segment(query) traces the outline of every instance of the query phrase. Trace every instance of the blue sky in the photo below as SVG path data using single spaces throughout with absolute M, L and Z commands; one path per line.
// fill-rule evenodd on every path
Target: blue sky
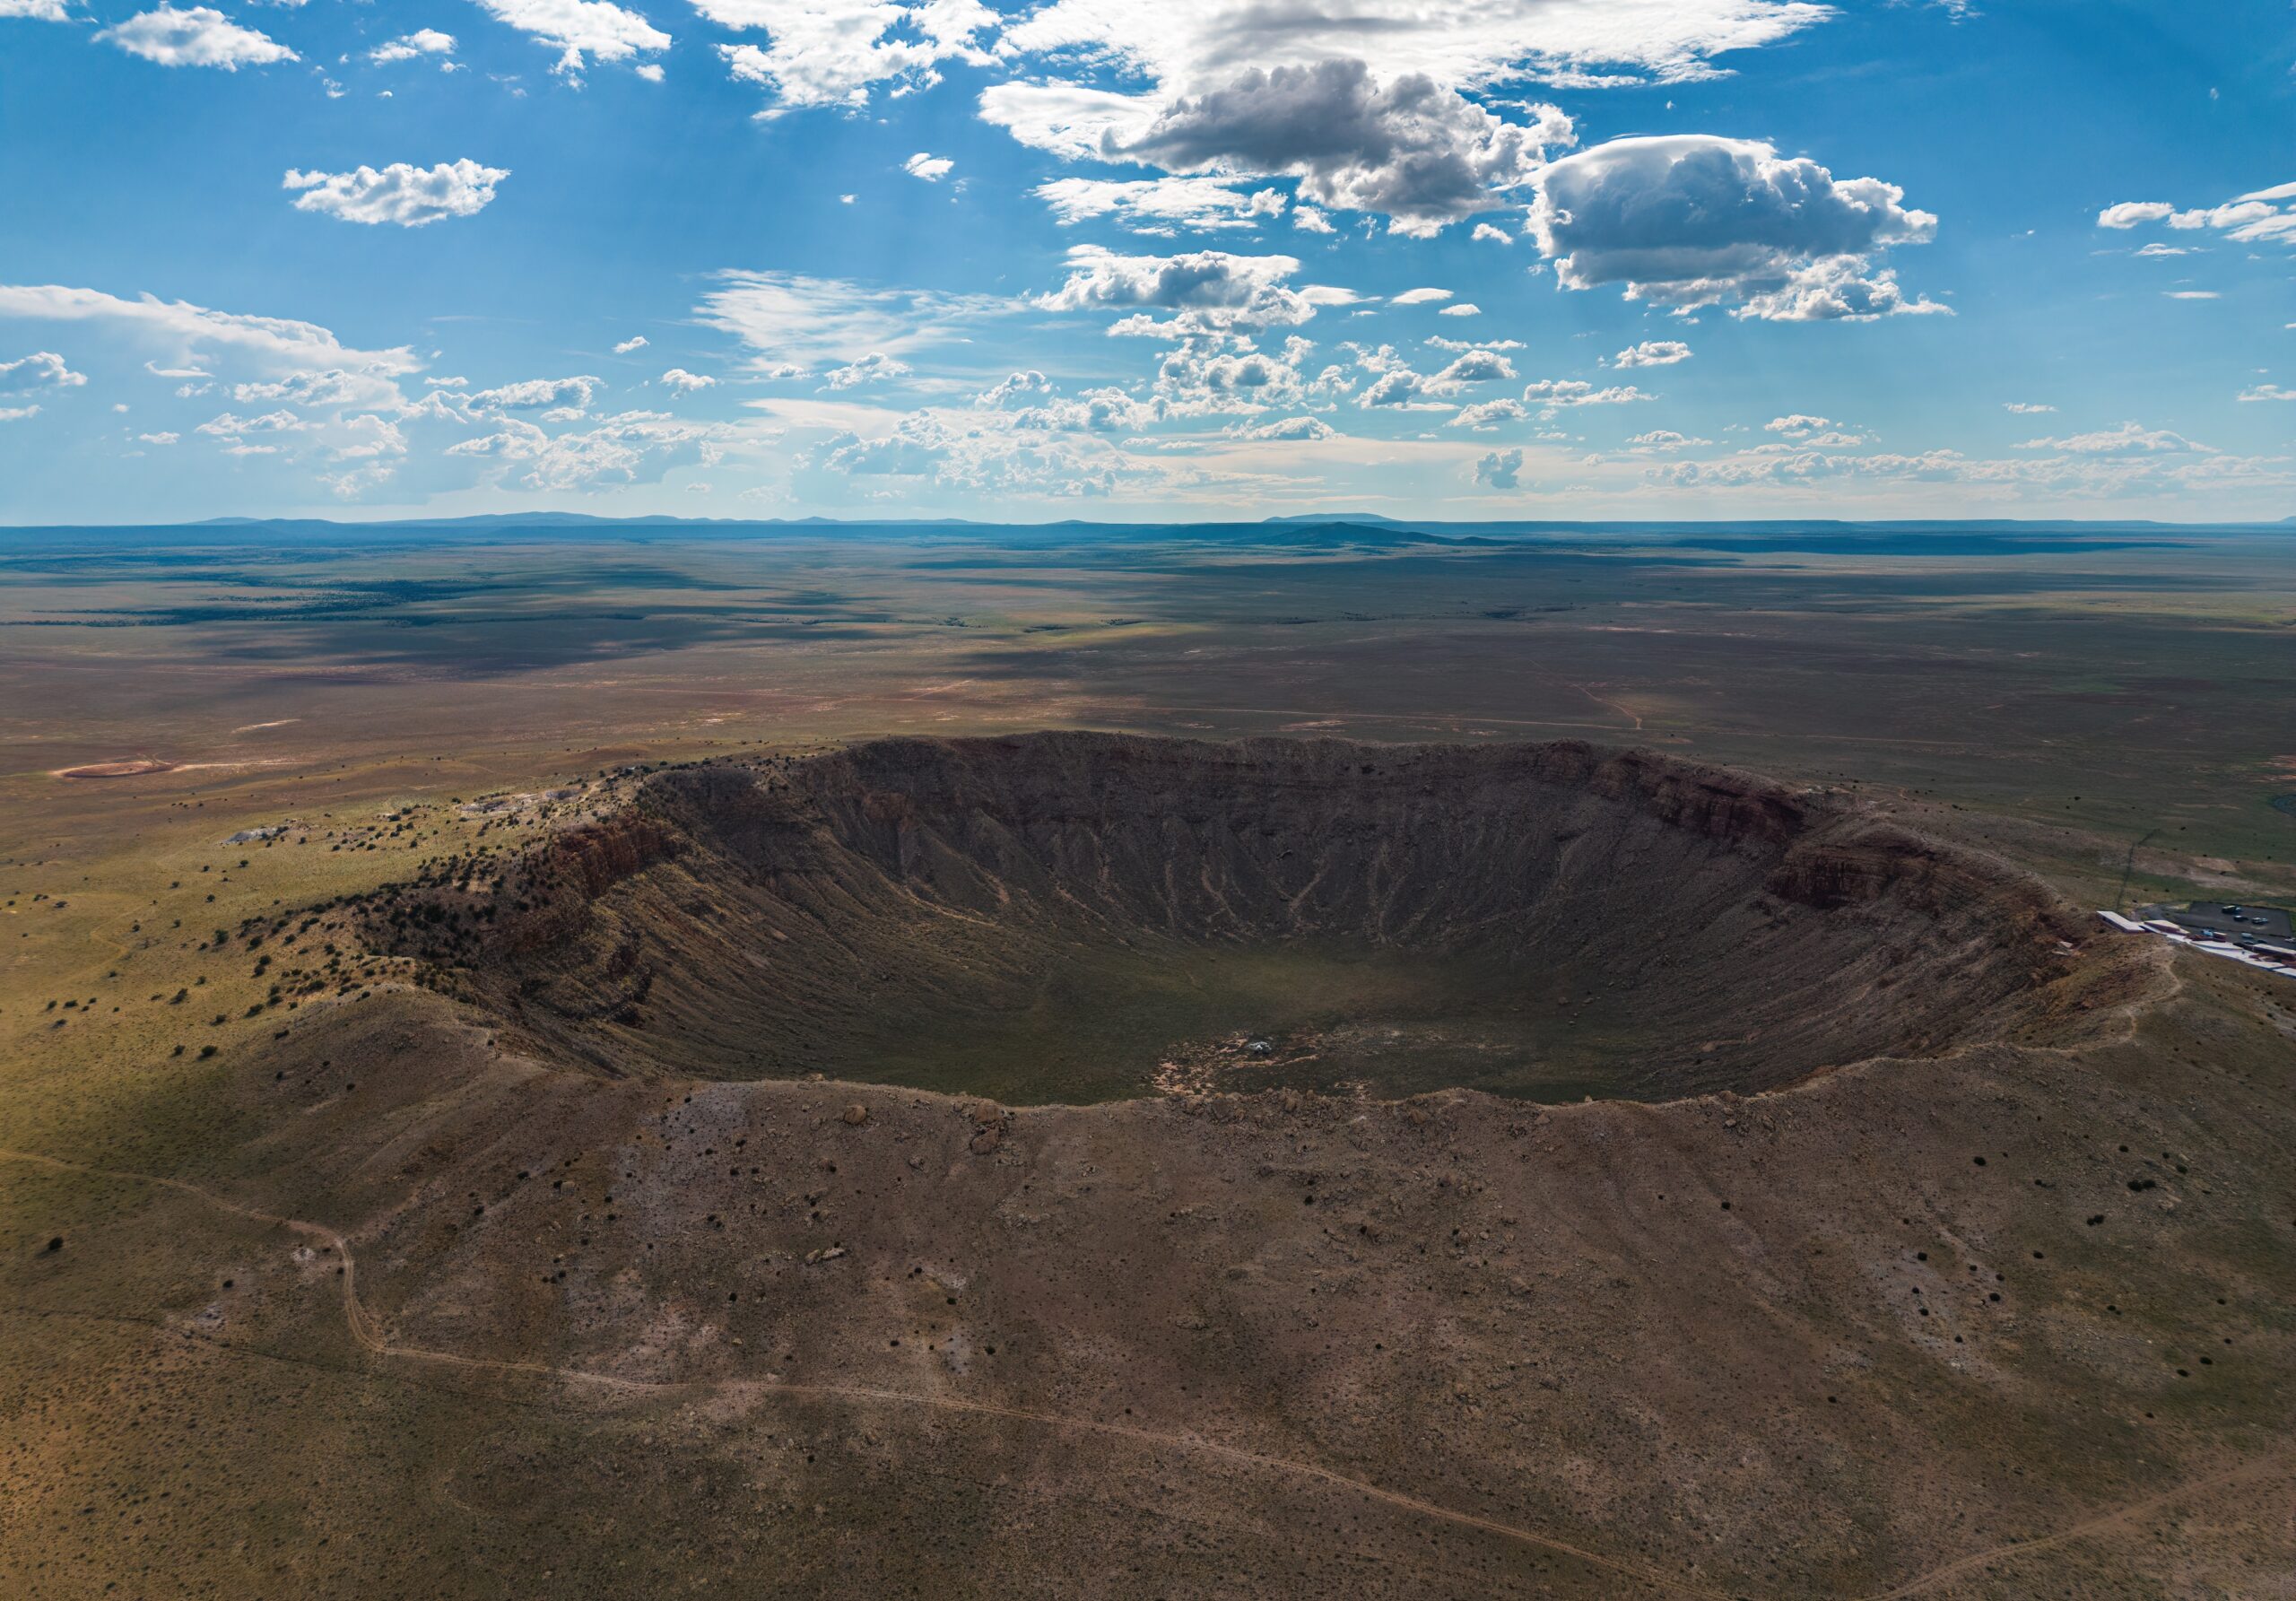
M 91 522 L 304 514 L 365 518 L 549 509 L 700 516 L 1252 517 L 1340 508 L 1453 518 L 2063 516 L 2248 519 L 2296 513 L 2296 13 L 2283 0 L 2183 4 L 1753 0 L 435 0 L 141 6 L 108 0 L 0 1 L 0 520 Z

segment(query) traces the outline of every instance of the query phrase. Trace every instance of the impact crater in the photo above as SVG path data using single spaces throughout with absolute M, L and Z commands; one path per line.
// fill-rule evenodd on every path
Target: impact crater
M 808 759 L 713 762 L 652 775 L 626 807 L 500 864 L 465 860 L 362 909 L 369 932 L 540 1055 L 616 1075 L 836 1079 L 900 1084 L 1022 1105 L 1284 1088 L 1395 1098 L 1454 1086 L 1539 1101 L 1761 1092 L 1879 1056 L 1916 1059 L 2031 1033 L 2064 1010 L 2083 927 L 2043 887 L 1999 863 L 1751 775 L 1582 744 L 1383 746 L 1326 740 L 1220 743 L 1067 733 L 984 739 L 886 739 Z

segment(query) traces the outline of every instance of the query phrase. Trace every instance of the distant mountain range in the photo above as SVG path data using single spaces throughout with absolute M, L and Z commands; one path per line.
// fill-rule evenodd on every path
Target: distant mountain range
M 992 536 L 1020 544 L 1048 544 L 1087 535 L 1109 541 L 1193 540 L 1234 544 L 1378 545 L 1474 544 L 1515 539 L 1657 540 L 1678 545 L 1824 539 L 1849 549 L 1869 542 L 1934 535 L 1993 535 L 2042 540 L 2111 531 L 2166 536 L 2275 532 L 2296 528 L 2296 517 L 2248 523 L 2184 524 L 2135 518 L 2093 520 L 1992 518 L 1851 521 L 1838 519 L 1406 519 L 1364 510 L 1274 515 L 1256 520 L 996 522 L 960 518 L 690 518 L 662 515 L 622 517 L 552 510 L 349 521 L 330 518 L 222 517 L 179 524 L 0 526 L 0 538 L 37 535 L 102 541 L 137 535 L 370 537 L 562 530 L 641 535 L 655 531 L 737 537 L 813 530 L 904 529 L 959 538 Z
M 420 526 L 434 528 L 474 528 L 510 526 L 532 527 L 770 526 L 839 526 L 857 521 L 865 526 L 981 526 L 961 518 L 903 518 L 842 519 L 814 516 L 799 518 L 689 518 L 663 515 L 613 517 L 572 512 L 545 511 L 530 513 L 499 513 L 455 517 L 389 519 L 370 524 L 325 518 L 257 518 L 240 517 L 218 517 L 183 526 L 202 527 L 320 525 L 347 526 Z
M 721 518 L 653 515 L 617 518 L 575 512 L 546 511 L 531 513 L 498 513 L 457 517 L 391 519 L 387 526 L 419 526 L 439 528 L 513 526 L 541 527 L 763 525 L 779 526 L 1181 526 L 1181 523 L 1096 525 L 1082 519 L 1064 519 L 1056 525 L 1007 525 L 961 518 L 841 518 L 815 516 L 795 518 Z M 1405 526 L 1403 520 L 1371 511 L 1295 513 L 1260 519 L 1265 525 L 1356 525 L 1370 526 Z M 262 518 L 241 517 L 218 517 L 183 526 L 204 527 L 248 526 L 335 521 L 323 518 Z

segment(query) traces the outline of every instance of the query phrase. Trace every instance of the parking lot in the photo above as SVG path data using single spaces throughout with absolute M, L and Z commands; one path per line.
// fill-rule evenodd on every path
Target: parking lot
M 2140 920 L 2164 919 L 2197 933 L 2235 939 L 2246 936 L 2282 945 L 2292 943 L 2292 916 L 2286 909 L 2211 901 L 2192 903 L 2182 908 L 2161 905 L 2142 907 L 2134 915 Z M 2238 913 L 2226 910 L 2228 904 L 2239 906 Z

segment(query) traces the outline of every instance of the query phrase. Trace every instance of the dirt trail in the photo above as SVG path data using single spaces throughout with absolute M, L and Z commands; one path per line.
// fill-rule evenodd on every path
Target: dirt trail
M 2001 1544 L 1934 1569 L 1900 1586 L 1868 1597 L 1865 1601 L 1892 1601 L 1929 1592 L 1944 1583 L 1977 1572 L 1991 1564 L 2060 1546 L 2085 1537 L 2136 1529 L 2152 1515 L 2188 1496 L 2285 1471 L 2290 1466 L 2286 1453 L 2274 1453 L 2249 1460 L 2213 1475 L 2190 1480 L 2049 1535 Z
M 357 1295 L 355 1258 L 344 1234 L 326 1225 L 251 1208 L 184 1180 L 96 1166 L 31 1153 L 0 1148 L 0 1160 L 168 1188 L 239 1218 L 287 1228 L 326 1243 L 339 1256 L 345 1318 L 355 1343 L 372 1355 L 456 1368 L 550 1379 L 638 1395 L 736 1390 L 748 1394 L 897 1405 L 993 1417 L 1127 1440 L 1155 1447 L 1189 1451 L 1344 1487 L 1386 1505 L 1494 1535 L 1587 1563 L 1660 1591 L 1726 1601 L 1726 1594 L 1552 1537 L 1407 1495 L 1313 1463 L 1265 1455 L 1193 1435 L 1170 1434 L 1126 1424 L 955 1397 L 866 1387 L 808 1384 L 755 1379 L 650 1381 L 549 1364 L 474 1356 L 391 1342 Z
M 917 1407 L 1013 1421 L 1198 1454 L 1350 1490 L 1376 1502 L 1461 1527 L 1474 1529 L 1583 1562 L 1662 1592 L 1726 1601 L 1733 1594 L 1671 1576 L 1631 1561 L 1598 1553 L 1564 1540 L 1414 1497 L 1318 1464 L 1257 1452 L 1191 1434 L 1174 1434 L 1112 1422 L 950 1397 L 859 1386 L 824 1385 L 744 1379 L 653 1381 L 531 1362 L 481 1357 L 393 1343 L 357 1294 L 355 1257 L 344 1235 L 330 1226 L 253 1208 L 186 1180 L 87 1164 L 39 1153 L 0 1148 L 0 1160 L 172 1190 L 242 1219 L 285 1228 L 322 1242 L 338 1255 L 345 1322 L 356 1344 L 375 1356 L 474 1370 L 548 1379 L 631 1394 L 727 1392 Z M 2122 1505 L 2050 1535 L 2004 1544 L 1940 1566 L 1862 1601 L 1893 1601 L 1924 1593 L 1992 1564 L 2091 1536 L 2140 1526 L 2144 1519 L 2180 1498 L 2258 1477 L 2288 1466 L 2286 1453 L 2274 1453 Z

